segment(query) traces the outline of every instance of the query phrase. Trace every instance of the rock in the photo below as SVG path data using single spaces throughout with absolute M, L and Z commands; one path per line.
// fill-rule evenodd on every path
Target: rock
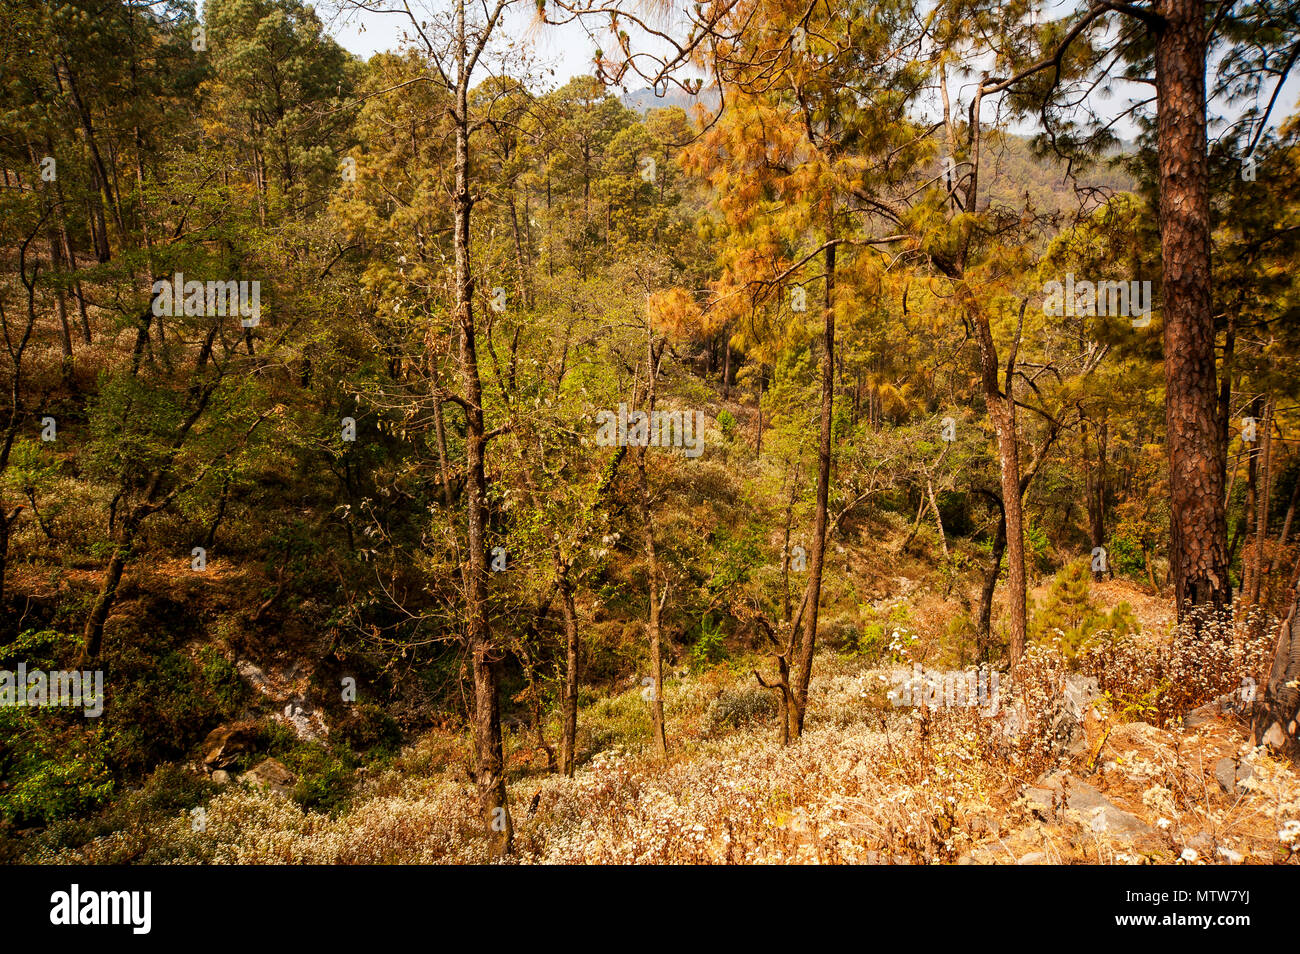
M 252 768 L 241 776 L 240 780 L 255 786 L 269 789 L 282 794 L 287 794 L 296 780 L 294 775 L 278 761 L 272 758 L 268 758 Z
M 1040 787 L 1030 788 L 1025 793 L 1030 802 L 1036 805 L 1035 811 L 1048 821 L 1062 807 L 1078 812 L 1091 830 L 1129 837 L 1156 833 L 1154 829 L 1136 816 L 1115 806 L 1097 789 L 1064 772 L 1050 774 L 1039 780 Z
M 202 745 L 204 765 L 210 769 L 225 768 L 233 764 L 238 755 L 251 749 L 256 741 L 258 730 L 257 723 L 252 721 L 242 721 L 219 727 L 208 734 Z
M 229 784 L 230 776 L 227 771 L 218 769 L 212 772 L 211 779 L 214 783 L 221 785 Z
M 1246 699 L 1242 690 L 1238 691 L 1222 695 L 1213 700 L 1187 712 L 1183 717 L 1183 725 L 1188 728 L 1194 728 L 1228 716 L 1247 716 L 1254 706 L 1253 698 Z
M 248 660 L 237 660 L 235 665 L 238 672 L 257 689 L 264 691 L 267 683 L 266 672 Z
M 1018 859 L 1016 865 L 1027 865 L 1042 864 L 1046 863 L 1046 856 L 1044 852 L 1038 851 L 1033 851 L 1027 853 Z
M 1064 706 L 1066 711 L 1081 722 L 1094 702 L 1101 694 L 1097 678 L 1072 675 L 1066 677 L 1064 689 Z
M 285 705 L 282 716 L 276 716 L 279 720 L 287 723 L 293 730 L 299 739 L 305 741 L 318 741 L 328 735 L 328 729 L 320 712 L 313 707 L 305 697 L 297 697 Z
M 1101 695 L 1096 677 L 1066 676 L 1060 696 L 1053 703 L 1053 708 L 1048 714 L 1048 734 L 1053 752 L 1071 757 L 1083 755 L 1088 751 L 1088 740 L 1085 725 L 1087 714 L 1093 710 L 1093 702 Z M 1024 732 L 1030 720 L 1021 703 L 1002 693 L 1003 704 L 998 715 L 1000 732 L 1007 738 L 1016 738 Z
M 1214 766 L 1214 775 L 1223 791 L 1227 793 L 1239 792 L 1243 789 L 1242 782 L 1253 776 L 1254 771 L 1251 766 L 1229 757 L 1219 759 Z
M 1286 745 L 1287 739 L 1280 722 L 1274 721 L 1262 738 L 1262 743 L 1279 752 L 1284 750 Z
M 1066 676 L 1060 710 L 1052 724 L 1053 736 L 1060 751 L 1068 756 L 1078 756 L 1088 752 L 1088 742 L 1084 724 L 1087 712 L 1091 710 L 1093 702 L 1101 695 L 1096 677 Z

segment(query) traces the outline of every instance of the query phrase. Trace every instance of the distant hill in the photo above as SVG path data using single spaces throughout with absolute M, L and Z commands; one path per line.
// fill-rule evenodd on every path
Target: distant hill
M 671 87 L 660 97 L 651 87 L 624 93 L 619 99 L 624 106 L 643 114 L 657 108 L 679 107 L 690 113 L 694 105 L 701 104 L 708 109 L 716 109 L 720 101 L 716 88 L 705 89 L 697 96 L 688 95 L 678 87 Z
M 1080 199 L 1075 190 L 1099 189 L 1118 192 L 1134 189 L 1134 181 L 1125 171 L 1102 162 L 1084 171 L 1075 169 L 1073 182 L 1069 176 L 1066 164 L 1046 157 L 1035 157 L 1028 137 L 1007 134 L 985 142 L 981 164 L 981 201 L 1022 209 L 1027 202 L 1037 212 L 1047 214 L 1070 211 L 1079 207 Z M 716 88 L 705 89 L 698 97 L 689 95 L 674 86 L 660 96 L 651 88 L 630 91 L 620 96 L 620 103 L 642 114 L 658 108 L 681 107 L 689 113 L 695 105 L 700 104 L 713 111 L 720 102 Z M 1132 144 L 1121 143 L 1117 155 L 1131 151 Z M 938 174 L 942 162 L 942 157 L 936 161 L 934 173 Z
M 1022 209 L 1027 202 L 1036 211 L 1042 213 L 1066 212 L 1079 208 L 1081 199 L 1074 190 L 1100 189 L 1110 192 L 1131 191 L 1136 185 L 1128 173 L 1103 161 L 1083 170 L 1076 167 L 1071 178 L 1066 164 L 1053 158 L 1034 156 L 1029 138 L 1006 134 L 994 141 L 987 141 L 981 159 L 981 201 Z

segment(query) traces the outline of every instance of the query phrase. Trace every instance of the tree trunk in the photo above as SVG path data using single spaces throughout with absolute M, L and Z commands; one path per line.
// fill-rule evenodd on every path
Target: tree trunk
M 1006 395 L 998 387 L 998 358 L 988 317 L 973 299 L 971 305 L 979 345 L 984 395 L 997 437 L 999 453 L 1001 494 L 1006 528 L 1008 571 L 1008 593 L 1009 665 L 1015 667 L 1024 652 L 1027 626 L 1027 604 L 1019 450 L 1013 392 L 1014 367 L 1021 329 L 1019 325 L 1011 346 L 1006 375 Z
M 562 732 L 559 771 L 567 777 L 573 777 L 576 761 L 576 739 L 578 707 L 579 659 L 578 628 L 572 586 L 568 574 L 568 566 L 556 572 L 564 620 L 566 666 L 562 705 Z
M 7 561 L 11 531 L 12 526 L 21 512 L 21 505 L 11 513 L 7 513 L 0 507 L 0 611 L 4 606 L 5 587 L 7 568 Z M 18 634 L 14 632 L 5 634 L 6 638 L 11 638 Z
M 492 857 L 510 854 L 513 844 L 513 825 L 508 806 L 496 669 L 488 610 L 488 572 L 486 546 L 487 489 L 485 470 L 486 438 L 472 304 L 473 284 L 470 261 L 470 221 L 473 202 L 470 192 L 468 86 L 464 4 L 457 4 L 458 57 L 461 70 L 456 90 L 455 133 L 455 193 L 453 198 L 456 312 L 461 333 L 460 368 L 466 406 L 467 558 L 465 585 L 467 604 L 467 637 L 474 687 L 475 777 Z
M 1166 423 L 1171 493 L 1170 559 L 1179 619 L 1200 606 L 1222 611 L 1230 601 L 1217 400 L 1215 331 L 1210 288 L 1211 260 L 1205 77 L 1207 43 L 1204 5 L 1198 0 L 1160 0 L 1156 11 L 1165 19 L 1156 36 L 1155 58 L 1158 104 L 1157 128 L 1164 305 L 1164 360 L 1166 384 Z
M 637 456 L 637 466 L 640 484 L 639 501 L 646 548 L 648 583 L 648 629 L 652 685 L 650 702 L 652 725 L 652 741 L 659 758 L 666 758 L 667 752 L 663 697 L 661 612 L 663 597 L 660 591 L 658 562 L 645 461 L 646 447 L 640 446 Z M 647 412 L 652 422 L 656 398 L 656 382 L 662 347 L 655 349 L 653 328 L 647 326 L 648 345 L 647 358 L 648 383 Z
M 1263 429 L 1259 481 L 1256 497 L 1255 522 L 1255 543 L 1250 586 L 1246 596 L 1248 606 L 1255 606 L 1259 604 L 1263 585 L 1265 549 L 1268 529 L 1271 492 L 1272 448 L 1272 419 L 1273 403 L 1269 399 L 1264 406 L 1262 425 Z
M 927 474 L 926 481 L 926 490 L 930 508 L 934 517 L 940 541 L 945 567 L 948 567 L 950 560 L 944 528 L 934 492 L 931 479 Z
M 987 663 L 989 648 L 992 642 L 991 633 L 991 623 L 992 607 L 997 581 L 1000 575 L 1002 561 L 1006 548 L 1006 525 L 1005 516 L 1001 516 L 993 544 L 989 563 L 981 591 L 977 637 L 980 641 L 980 645 L 977 649 L 977 655 L 981 663 Z
M 731 336 L 729 328 L 724 328 L 722 332 L 723 364 L 722 374 L 723 394 L 722 393 L 723 400 L 728 400 L 731 381 L 731 357 L 730 338 Z
M 129 522 L 125 521 L 102 581 L 101 586 L 86 623 L 83 634 L 83 645 L 78 667 L 84 669 L 90 668 L 98 660 L 101 649 L 104 626 L 115 599 L 133 539 L 134 530 Z
M 825 291 L 819 449 L 814 528 L 809 557 L 809 576 L 802 638 L 799 645 L 791 691 L 790 722 L 790 739 L 801 738 L 805 718 L 816 640 L 826 540 L 831 454 L 831 435 L 833 412 L 835 349 L 835 288 L 836 246 L 831 244 L 825 249 L 826 283 Z
M 1096 426 L 1096 437 L 1097 450 L 1095 468 L 1090 457 L 1090 449 L 1085 425 L 1083 440 L 1083 454 L 1085 471 L 1086 499 L 1089 521 L 1091 548 L 1096 549 L 1105 545 L 1104 508 L 1106 485 L 1106 453 L 1108 434 L 1107 423 L 1104 421 Z M 1094 580 L 1100 582 L 1104 576 L 1104 570 L 1093 570 Z
M 51 268 L 55 294 L 56 314 L 59 322 L 62 353 L 66 369 L 73 356 L 72 339 L 63 279 L 64 266 L 62 261 L 63 253 L 60 237 L 56 229 L 52 228 L 47 232 L 51 253 Z
M 1293 592 L 1292 602 L 1289 612 L 1279 627 L 1274 659 L 1262 699 L 1257 703 L 1252 720 L 1253 744 L 1266 744 L 1276 751 L 1295 760 L 1300 760 L 1300 736 L 1297 731 L 1300 720 L 1300 604 L 1297 600 L 1297 594 Z

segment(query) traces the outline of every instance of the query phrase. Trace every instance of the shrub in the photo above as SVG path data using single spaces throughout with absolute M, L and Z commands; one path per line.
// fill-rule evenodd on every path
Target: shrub
M 710 616 L 705 616 L 701 621 L 699 635 L 691 650 L 691 656 L 692 664 L 697 668 L 703 668 L 719 661 L 725 657 L 724 637 L 720 625 L 713 622 Z
M 50 709 L 5 706 L 0 709 L 0 819 L 15 825 L 46 824 L 68 816 L 85 813 L 106 801 L 113 792 L 114 782 L 106 763 L 105 727 L 97 723 L 87 727 L 69 720 L 87 721 L 80 714 L 70 717 L 65 713 Z
M 1086 639 L 1092 634 L 1103 630 L 1122 635 L 1137 631 L 1139 626 L 1130 606 L 1122 602 L 1108 612 L 1099 606 L 1091 598 L 1090 564 L 1085 560 L 1071 563 L 1057 576 L 1043 606 L 1034 613 L 1030 628 L 1032 638 L 1038 641 L 1059 640 L 1062 650 L 1068 658 L 1073 658 Z
M 1031 522 L 1025 529 L 1025 544 L 1027 552 L 1031 557 L 1034 566 L 1040 570 L 1047 570 L 1050 566 L 1051 545 L 1045 531 Z
M 200 649 L 198 657 L 203 683 L 223 717 L 233 718 L 238 715 L 248 697 L 248 688 L 234 664 L 223 655 L 214 646 L 208 645 Z
M 303 809 L 334 813 L 346 804 L 353 787 L 356 758 L 350 750 L 341 746 L 327 747 L 318 743 L 309 743 L 285 754 L 283 760 L 287 768 L 298 777 L 291 796 Z
M 1102 631 L 1088 641 L 1078 656 L 1081 669 L 1095 677 L 1120 711 L 1161 726 L 1171 723 L 1190 709 L 1240 689 L 1244 679 L 1261 680 L 1271 658 L 1273 641 L 1268 628 L 1253 611 L 1235 619 L 1225 616 L 1186 620 L 1177 627 L 1168 645 L 1160 646 L 1139 642 L 1128 635 Z
M 756 721 L 768 719 L 776 715 L 779 707 L 773 691 L 755 686 L 751 686 L 723 691 L 710 705 L 706 711 L 705 721 L 708 731 L 716 733 L 725 727 L 738 728 Z
M 396 754 L 400 750 L 402 739 L 401 729 L 396 720 L 379 706 L 371 703 L 362 703 L 352 707 L 347 717 L 340 722 L 331 733 L 331 737 L 356 752 L 371 756 L 379 757 Z

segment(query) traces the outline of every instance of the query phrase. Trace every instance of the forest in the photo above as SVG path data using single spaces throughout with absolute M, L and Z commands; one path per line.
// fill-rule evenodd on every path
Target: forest
M 1290 74 L 1300 53 L 1300 6 L 1280 0 L 729 0 L 321 0 L 0 0 L 0 862 L 28 864 L 1300 864 L 1300 368 L 1300 116 Z M 547 58 L 556 38 L 580 46 L 574 73 Z

